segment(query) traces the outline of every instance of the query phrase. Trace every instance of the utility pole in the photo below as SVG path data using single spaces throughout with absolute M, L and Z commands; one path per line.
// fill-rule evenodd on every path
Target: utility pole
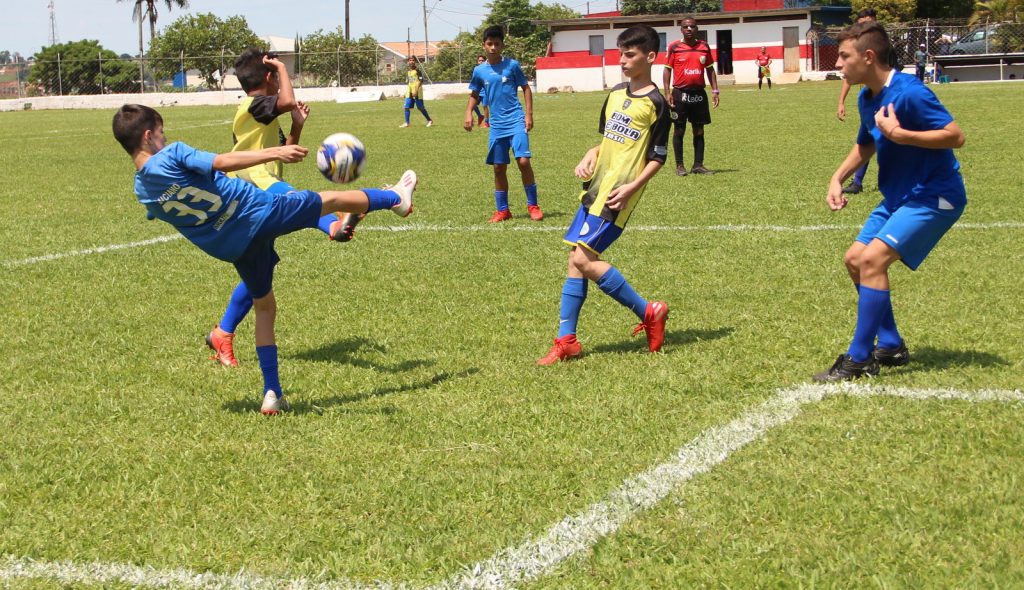
M 350 40 L 350 0 L 345 0 L 345 20 L 344 31 L 346 41 Z
M 423 7 L 424 29 L 424 64 L 427 60 L 428 48 L 428 36 L 427 15 L 426 0 L 423 0 Z

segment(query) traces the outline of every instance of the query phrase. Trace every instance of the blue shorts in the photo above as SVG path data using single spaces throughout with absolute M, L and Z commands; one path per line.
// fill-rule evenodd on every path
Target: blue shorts
M 311 191 L 300 191 L 291 193 L 275 195 L 271 210 L 247 248 L 239 258 L 234 261 L 234 266 L 254 299 L 264 297 L 272 291 L 272 284 L 274 267 L 280 259 L 274 248 L 274 242 L 277 237 L 303 229 L 317 227 L 322 207 L 322 199 L 318 193 Z
M 578 210 L 565 235 L 564 242 L 571 246 L 581 246 L 598 254 L 602 253 L 616 241 L 624 230 L 613 222 L 588 213 L 586 207 L 581 206 Z
M 489 148 L 486 160 L 487 165 L 501 165 L 510 163 L 509 154 L 510 147 L 516 159 L 517 158 L 531 158 L 531 154 L 529 144 L 529 137 L 524 128 L 511 135 L 496 138 L 492 136 L 490 139 Z
M 266 192 L 277 194 L 284 194 L 292 192 L 296 192 L 296 190 L 293 186 L 286 182 L 279 180 L 266 189 L 265 188 Z
M 416 99 L 409 97 L 405 99 L 404 108 L 409 109 L 413 108 L 414 106 L 421 111 L 425 110 L 425 105 L 423 99 Z
M 884 242 L 898 252 L 903 263 L 912 270 L 916 270 L 944 235 L 962 215 L 964 207 L 947 210 L 940 210 L 915 201 L 909 201 L 891 213 L 882 202 L 869 216 L 856 240 L 866 245 L 876 238 Z

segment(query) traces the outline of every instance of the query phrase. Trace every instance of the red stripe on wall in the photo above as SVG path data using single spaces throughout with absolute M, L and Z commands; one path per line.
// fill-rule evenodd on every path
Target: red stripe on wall
M 540 57 L 536 59 L 535 65 L 536 69 L 557 69 L 602 67 L 602 56 L 592 56 L 582 51 L 583 55 L 569 55 L 559 54 L 549 57 Z

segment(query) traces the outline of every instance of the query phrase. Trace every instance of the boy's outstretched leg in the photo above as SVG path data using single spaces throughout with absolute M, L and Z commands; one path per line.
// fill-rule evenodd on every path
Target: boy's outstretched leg
M 380 189 L 374 189 L 368 188 L 360 190 L 338 191 L 324 191 L 320 193 L 322 202 L 321 215 L 332 213 L 365 214 L 372 211 L 388 209 L 400 217 L 407 217 L 413 210 L 413 194 L 418 182 L 417 174 L 411 170 L 407 170 L 395 185 Z

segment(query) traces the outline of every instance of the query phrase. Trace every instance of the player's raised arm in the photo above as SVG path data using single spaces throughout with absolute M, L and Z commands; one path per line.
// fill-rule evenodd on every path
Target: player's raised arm
M 896 114 L 894 106 L 891 102 L 877 111 L 874 118 L 877 127 L 885 137 L 897 144 L 906 145 L 929 149 L 958 149 L 965 143 L 965 137 L 962 131 L 955 122 L 951 122 L 941 129 L 918 131 L 907 130 L 901 126 Z
M 216 155 L 213 164 L 213 168 L 222 172 L 228 172 L 240 170 L 253 166 L 273 161 L 280 161 L 286 163 L 293 163 L 300 162 L 308 154 L 308 149 L 298 145 L 285 145 L 283 146 L 267 148 L 262 150 L 229 152 Z

